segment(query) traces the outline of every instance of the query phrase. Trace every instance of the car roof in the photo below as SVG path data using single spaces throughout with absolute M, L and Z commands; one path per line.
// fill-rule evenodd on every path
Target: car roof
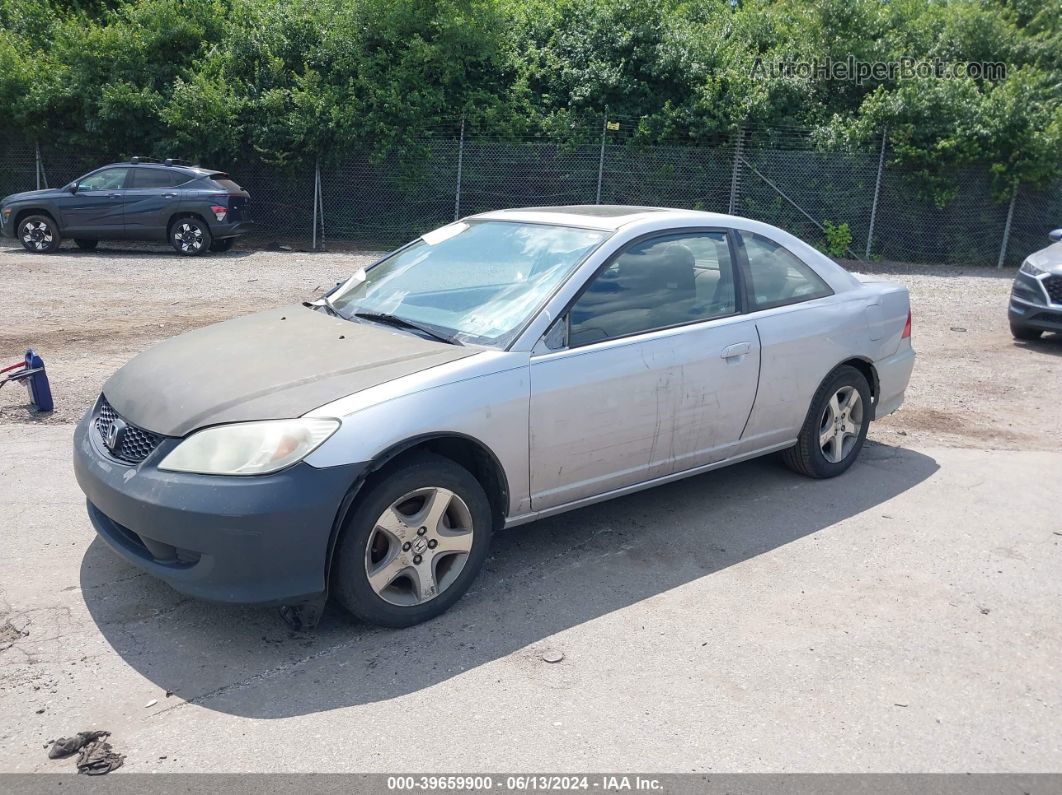
M 199 177 L 209 175 L 226 173 L 216 169 L 207 169 L 197 165 L 192 165 L 180 163 L 175 163 L 168 165 L 163 162 L 141 161 L 137 162 L 127 161 L 117 162 L 98 167 L 95 171 L 111 167 L 144 168 L 152 167 L 154 168 L 173 169 L 192 174 Z
M 722 214 L 671 208 L 616 205 L 572 205 L 568 206 L 516 208 L 486 212 L 470 217 L 482 220 L 502 220 L 518 222 L 562 225 L 615 231 L 626 225 L 647 220 L 665 220 L 671 217 L 686 224 L 692 221 L 709 226 L 729 226 L 738 218 L 733 216 Z

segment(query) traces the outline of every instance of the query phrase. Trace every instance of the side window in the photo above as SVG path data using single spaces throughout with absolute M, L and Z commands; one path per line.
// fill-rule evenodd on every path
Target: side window
M 621 252 L 589 285 L 570 310 L 569 346 L 577 346 L 662 328 L 729 315 L 737 310 L 733 265 L 725 232 L 696 232 L 657 237 L 633 245 Z
M 79 190 L 114 190 L 123 188 L 129 168 L 108 168 L 95 173 L 79 181 Z
M 182 172 L 171 169 L 147 168 L 133 169 L 132 187 L 140 189 L 174 187 L 190 180 L 188 175 Z
M 742 242 L 749 264 L 749 275 L 752 310 L 762 309 L 809 300 L 833 294 L 832 290 L 814 270 L 782 246 L 760 235 L 748 232 L 740 232 L 739 237 Z

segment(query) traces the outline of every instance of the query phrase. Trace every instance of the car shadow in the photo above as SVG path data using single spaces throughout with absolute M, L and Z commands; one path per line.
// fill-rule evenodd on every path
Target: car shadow
M 835 525 L 894 498 L 929 478 L 939 469 L 933 458 L 904 448 L 868 443 L 859 462 L 840 479 L 814 481 L 792 474 L 771 457 L 745 463 L 498 533 L 488 563 L 470 592 L 447 613 L 433 621 L 405 630 L 386 630 L 359 624 L 331 604 L 316 631 L 295 634 L 282 625 L 276 610 L 213 605 L 187 599 L 120 560 L 97 537 L 84 555 L 80 575 L 83 598 L 97 627 L 123 660 L 162 690 L 207 709 L 254 718 L 283 718 L 390 699 L 436 685 L 462 672 L 520 651 L 534 657 L 553 635 L 696 580 Z
M 1047 332 L 1039 340 L 1028 341 L 1014 340 L 1014 345 L 1018 348 L 1056 356 L 1062 356 L 1062 332 L 1054 333 Z

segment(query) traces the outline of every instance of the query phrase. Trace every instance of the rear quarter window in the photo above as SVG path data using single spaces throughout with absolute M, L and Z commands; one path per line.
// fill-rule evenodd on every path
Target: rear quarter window
M 223 190 L 234 192 L 242 191 L 242 187 L 226 175 L 215 175 L 211 177 L 211 181 Z

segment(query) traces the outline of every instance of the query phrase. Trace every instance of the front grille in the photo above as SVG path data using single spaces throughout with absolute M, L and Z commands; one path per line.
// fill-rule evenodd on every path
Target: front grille
M 1058 275 L 1052 275 L 1045 277 L 1042 281 L 1043 285 L 1049 296 L 1051 303 L 1062 304 L 1062 276 Z
M 111 449 L 107 444 L 107 436 L 112 426 L 120 417 L 106 399 L 101 397 L 95 422 L 95 427 L 103 447 L 114 458 L 128 464 L 140 464 L 161 442 L 164 438 L 128 423 L 115 449 Z

